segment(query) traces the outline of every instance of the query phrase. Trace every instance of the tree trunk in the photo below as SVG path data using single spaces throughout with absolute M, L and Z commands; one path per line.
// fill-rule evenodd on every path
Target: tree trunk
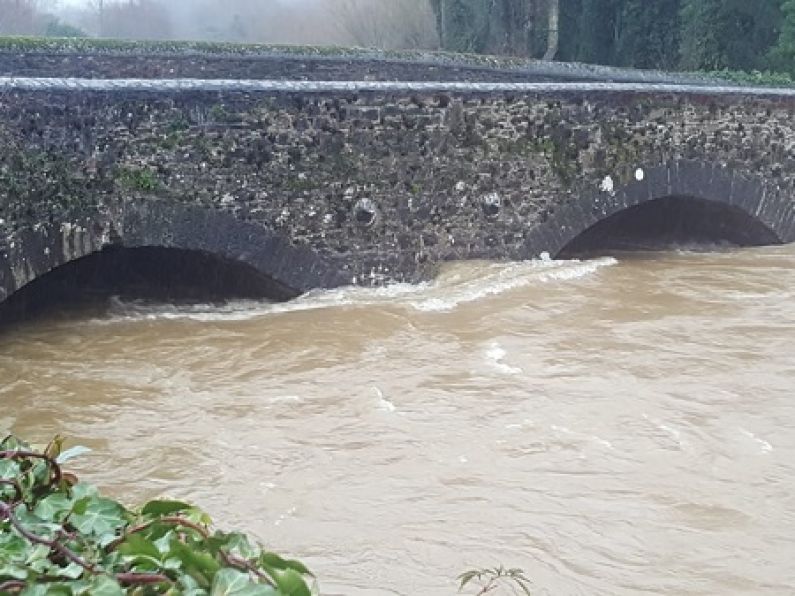
M 549 0 L 548 30 L 547 49 L 543 57 L 544 61 L 553 61 L 558 51 L 559 41 L 559 22 L 560 4 L 559 0 Z

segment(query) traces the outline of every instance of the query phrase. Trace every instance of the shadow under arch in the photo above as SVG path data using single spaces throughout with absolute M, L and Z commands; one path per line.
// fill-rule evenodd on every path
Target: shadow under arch
M 279 301 L 293 298 L 311 289 L 345 284 L 348 277 L 309 248 L 293 245 L 283 236 L 261 225 L 241 220 L 232 215 L 211 209 L 156 201 L 127 202 L 117 210 L 75 218 L 70 221 L 36 225 L 19 230 L 0 254 L 0 320 L 23 316 L 29 302 L 37 303 L 36 293 L 49 292 L 52 296 L 38 296 L 45 300 L 68 299 L 72 292 L 104 284 L 109 288 L 149 284 L 162 290 L 158 298 L 208 298 L 259 297 Z
M 774 181 L 716 164 L 696 161 L 679 160 L 649 167 L 639 166 L 634 181 L 619 187 L 611 188 L 612 180 L 605 179 L 598 190 L 557 208 L 546 221 L 532 229 L 525 244 L 526 256 L 537 256 L 545 252 L 554 257 L 583 253 L 592 254 L 604 249 L 660 248 L 654 244 L 687 243 L 727 243 L 742 246 L 781 244 L 795 241 L 795 200 Z

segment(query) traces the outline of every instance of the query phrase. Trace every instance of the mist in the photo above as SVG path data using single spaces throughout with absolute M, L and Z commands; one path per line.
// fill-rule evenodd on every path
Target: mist
M 0 35 L 42 35 L 64 37 L 97 37 L 127 39 L 222 41 L 248 43 L 361 46 L 388 49 L 422 48 L 435 50 L 439 45 L 434 15 L 428 0 L 70 0 L 0 0 Z

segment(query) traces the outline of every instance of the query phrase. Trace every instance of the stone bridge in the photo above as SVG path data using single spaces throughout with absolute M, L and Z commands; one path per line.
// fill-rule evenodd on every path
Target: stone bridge
M 651 73 L 421 56 L 283 54 L 272 51 L 214 54 L 192 50 L 135 52 L 128 48 L 34 49 L 0 46 L 0 302 L 50 276 L 143 275 L 143 269 L 160 267 L 162 276 L 188 271 L 196 283 L 236 284 L 242 293 L 285 299 L 315 288 L 429 278 L 441 262 L 459 259 L 529 259 L 544 253 L 554 256 L 660 236 L 752 245 L 795 241 L 795 91 L 723 86 Z

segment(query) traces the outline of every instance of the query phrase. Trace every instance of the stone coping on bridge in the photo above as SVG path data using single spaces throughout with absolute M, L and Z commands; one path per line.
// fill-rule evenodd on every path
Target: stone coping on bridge
M 0 77 L 0 91 L 67 91 L 110 92 L 119 91 L 158 92 L 259 92 L 282 93 L 357 93 L 361 92 L 472 93 L 490 93 L 553 94 L 606 93 L 658 94 L 729 96 L 749 96 L 788 99 L 795 98 L 795 89 L 725 85 L 724 86 L 601 82 L 582 82 L 526 83 L 389 81 L 304 81 L 233 79 L 124 79 L 56 78 Z
M 180 77 L 318 80 L 439 80 L 516 82 L 527 81 L 604 81 L 720 85 L 720 79 L 699 73 L 673 73 L 570 62 L 559 62 L 513 57 L 469 54 L 424 50 L 383 50 L 371 48 L 326 47 L 321 46 L 244 44 L 193 41 L 136 41 L 82 38 L 70 39 L 13 37 L 0 37 L 0 75 L 89 77 L 96 78 L 129 77 L 154 78 Z

